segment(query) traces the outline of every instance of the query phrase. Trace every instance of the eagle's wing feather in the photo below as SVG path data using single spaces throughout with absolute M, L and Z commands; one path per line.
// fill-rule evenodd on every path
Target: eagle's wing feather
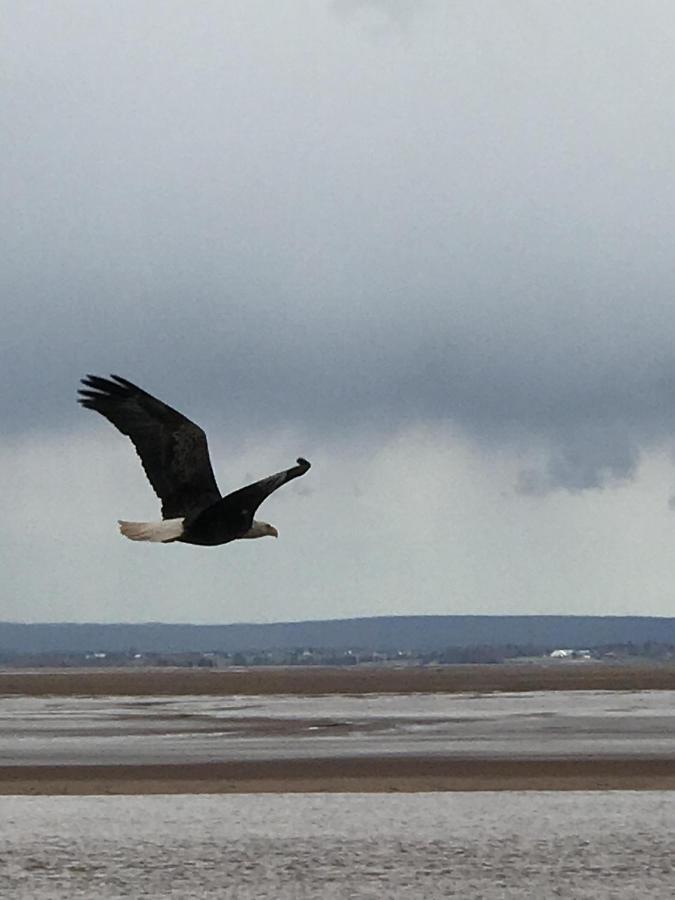
M 206 436 L 202 429 L 183 415 L 127 380 L 112 374 L 110 379 L 89 375 L 81 382 L 86 386 L 79 391 L 81 404 L 102 414 L 122 433 L 130 438 L 135 447 L 147 476 L 162 505 L 162 514 L 164 519 L 190 515 L 201 511 L 221 498 L 211 465 Z
M 284 484 L 305 474 L 310 469 L 310 463 L 302 458 L 298 458 L 295 466 L 269 476 L 256 482 L 243 487 L 225 496 L 222 501 L 222 505 L 225 510 L 234 512 L 238 510 L 244 511 L 252 517 L 257 509 L 266 498 Z

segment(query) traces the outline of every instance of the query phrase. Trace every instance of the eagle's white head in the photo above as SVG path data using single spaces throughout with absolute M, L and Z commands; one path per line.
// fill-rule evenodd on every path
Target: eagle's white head
M 268 523 L 254 520 L 250 529 L 246 533 L 241 536 L 242 539 L 247 538 L 256 538 L 266 536 L 278 537 L 278 532 L 275 527 Z

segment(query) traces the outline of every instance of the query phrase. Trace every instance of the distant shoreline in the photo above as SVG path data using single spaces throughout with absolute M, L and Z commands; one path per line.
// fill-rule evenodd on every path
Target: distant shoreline
M 561 661 L 550 663 L 537 664 L 454 665 L 421 667 L 318 667 L 250 667 L 241 669 L 149 668 L 34 670 L 10 669 L 0 670 L 0 695 L 47 696 L 114 696 L 227 695 L 300 695 L 387 693 L 463 693 L 602 690 L 618 691 L 675 690 L 675 663 L 627 664 L 616 662 Z
M 407 757 L 387 757 L 242 761 L 179 765 L 25 766 L 0 766 L 0 795 L 60 795 L 302 793 L 352 793 L 487 791 L 540 791 L 675 790 L 675 758 L 539 758 L 535 759 Z

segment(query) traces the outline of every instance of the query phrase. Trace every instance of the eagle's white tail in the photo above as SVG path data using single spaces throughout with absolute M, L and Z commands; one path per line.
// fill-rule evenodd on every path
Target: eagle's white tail
M 134 541 L 167 542 L 175 540 L 183 534 L 183 518 L 175 518 L 156 522 L 139 522 L 119 521 L 120 531 L 124 536 Z

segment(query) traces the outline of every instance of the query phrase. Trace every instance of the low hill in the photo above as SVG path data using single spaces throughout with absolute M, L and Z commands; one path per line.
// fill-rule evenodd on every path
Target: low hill
M 142 652 L 187 652 L 259 650 L 306 648 L 356 649 L 370 651 L 411 651 L 430 652 L 447 648 L 483 645 L 527 645 L 551 648 L 583 648 L 603 645 L 654 642 L 675 644 L 675 618 L 570 616 L 400 616 L 263 624 L 202 625 L 154 623 L 125 624 L 0 622 L 0 655 L 55 653 L 82 653 L 97 651 L 124 653 L 132 649 Z

